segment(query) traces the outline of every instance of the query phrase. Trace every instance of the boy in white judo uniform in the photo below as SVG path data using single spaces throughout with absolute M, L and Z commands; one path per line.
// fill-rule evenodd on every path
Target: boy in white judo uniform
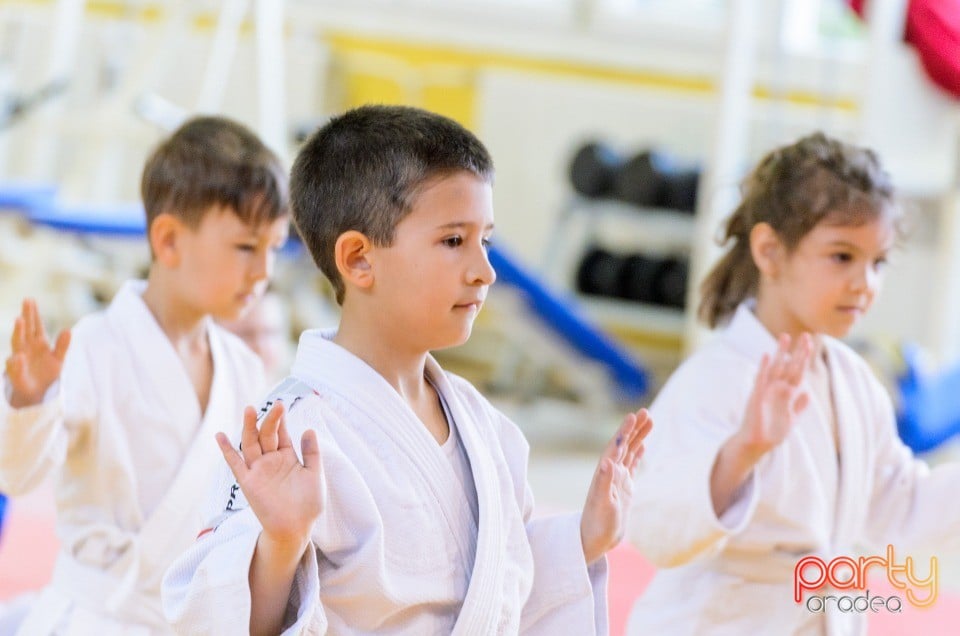
M 630 540 L 660 568 L 630 615 L 629 634 L 713 635 L 774 634 L 856 635 L 865 633 L 868 616 L 937 598 L 936 572 L 931 572 L 931 558 L 960 539 L 960 507 L 951 503 L 960 483 L 960 464 L 942 465 L 932 470 L 899 441 L 891 398 L 863 360 L 836 338 L 845 336 L 876 299 L 889 251 L 895 243 L 899 213 L 890 180 L 873 153 L 815 133 L 769 153 L 743 183 L 743 200 L 726 223 L 726 238 L 732 245 L 703 282 L 701 316 L 712 326 L 721 326 L 716 338 L 680 365 L 650 408 L 661 423 L 635 481 L 634 506 L 653 513 L 630 532 Z M 862 556 L 868 575 L 899 585 L 894 602 L 860 578 Z
M 482 144 L 459 124 L 438 115 L 407 107 L 365 106 L 332 119 L 303 146 L 291 175 L 291 201 L 297 228 L 316 262 L 335 287 L 343 312 L 338 331 L 303 333 L 291 375 L 271 394 L 258 432 L 253 408 L 246 413 L 240 455 L 223 436 L 217 437 L 237 484 L 223 492 L 224 514 L 169 571 L 163 583 L 164 609 L 181 634 L 363 633 L 460 634 L 600 634 L 606 632 L 605 553 L 620 540 L 630 496 L 630 477 L 651 424 L 645 411 L 629 414 L 602 457 L 582 513 L 532 520 L 533 503 L 526 479 L 528 446 L 519 430 L 464 380 L 441 370 L 429 351 L 464 343 L 495 275 L 485 252 L 493 227 L 491 159 Z
M 159 146 L 146 163 L 141 182 L 152 258 L 147 281 L 132 281 L 124 285 L 106 310 L 84 318 L 50 346 L 35 304 L 27 299 L 14 326 L 11 355 L 6 362 L 5 395 L 0 404 L 0 489 L 14 496 L 30 490 L 50 474 L 56 475 L 57 531 L 62 545 L 51 583 L 40 593 L 20 627 L 20 634 L 169 634 L 160 603 L 160 581 L 170 561 L 192 543 L 205 522 L 196 485 L 207 482 L 222 462 L 211 435 L 242 417 L 242 406 L 264 389 L 261 363 L 241 341 L 213 323 L 212 317 L 235 318 L 261 294 L 270 274 L 275 251 L 285 242 L 289 220 L 288 189 L 282 165 L 254 134 L 241 125 L 220 118 L 206 117 L 188 121 Z

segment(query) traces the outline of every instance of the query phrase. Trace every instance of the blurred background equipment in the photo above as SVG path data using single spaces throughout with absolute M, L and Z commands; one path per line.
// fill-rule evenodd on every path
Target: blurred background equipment
M 570 178 L 571 184 L 576 191 L 587 197 L 605 197 L 611 195 L 617 175 L 625 163 L 625 159 L 610 147 L 602 143 L 593 141 L 582 145 L 572 159 L 570 167 Z
M 580 293 L 619 298 L 632 301 L 681 309 L 685 308 L 688 270 L 685 260 L 676 257 L 662 258 L 653 257 L 642 253 L 614 254 L 600 247 L 593 247 L 585 253 L 577 272 L 577 287 Z
M 570 167 L 570 180 L 574 190 L 586 197 L 595 198 L 613 198 L 644 208 L 664 208 L 691 213 L 696 209 L 698 183 L 701 173 L 697 167 L 685 164 L 665 151 L 654 149 L 644 150 L 629 158 L 623 157 L 606 144 L 593 141 L 585 144 L 574 154 Z

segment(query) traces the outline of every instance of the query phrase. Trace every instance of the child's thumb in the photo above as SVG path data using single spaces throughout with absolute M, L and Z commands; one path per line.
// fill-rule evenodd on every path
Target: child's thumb
M 317 436 L 316 432 L 312 429 L 308 429 L 303 435 L 301 439 L 301 452 L 303 460 L 303 465 L 312 472 L 320 473 L 322 469 L 322 463 Z
M 71 332 L 68 330 L 64 330 L 59 335 L 56 341 L 54 352 L 54 354 L 58 360 L 63 361 L 70 344 L 71 338 Z
M 12 383 L 18 384 L 21 382 L 26 360 L 24 354 L 20 353 L 14 353 L 6 360 L 6 372 Z

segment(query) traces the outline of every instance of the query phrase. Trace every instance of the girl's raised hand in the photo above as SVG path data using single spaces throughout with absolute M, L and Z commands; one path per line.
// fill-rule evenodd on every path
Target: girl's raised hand
M 632 481 L 633 473 L 644 450 L 643 442 L 652 427 L 652 420 L 645 408 L 626 416 L 623 423 L 604 451 L 593 477 L 584 507 L 581 522 L 581 539 L 586 561 L 589 565 L 617 545 L 623 536 L 632 497 Z
M 791 342 L 790 336 L 785 334 L 780 336 L 777 350 L 772 359 L 764 355 L 747 407 L 741 428 L 737 435 L 742 448 L 755 461 L 783 442 L 793 426 L 797 416 L 805 409 L 809 402 L 809 394 L 799 387 L 813 351 L 813 344 L 811 335 L 804 333 Z
M 49 387 L 59 378 L 70 341 L 70 330 L 65 330 L 60 333 L 52 349 L 35 302 L 31 299 L 25 299 L 22 305 L 21 314 L 15 320 L 11 343 L 12 352 L 5 365 L 7 375 L 10 380 L 12 390 L 10 403 L 13 408 L 21 408 L 35 405 L 40 403 Z
M 301 440 L 302 463 L 298 459 L 285 425 L 283 404 L 277 401 L 265 416 L 258 431 L 255 408 L 248 406 L 245 410 L 240 452 L 233 448 L 225 434 L 219 432 L 216 437 L 221 450 L 247 500 L 263 527 L 264 534 L 276 544 L 304 544 L 308 543 L 313 524 L 322 512 L 324 503 L 323 470 L 316 432 L 312 430 L 305 432 Z

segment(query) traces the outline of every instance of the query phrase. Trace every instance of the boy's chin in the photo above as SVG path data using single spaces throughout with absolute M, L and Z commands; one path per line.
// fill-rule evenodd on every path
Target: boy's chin
M 464 333 L 454 338 L 447 339 L 443 342 L 439 342 L 432 346 L 430 350 L 435 351 L 452 348 L 463 345 L 469 340 L 472 330 L 473 329 L 469 329 Z
M 233 304 L 229 306 L 212 308 L 208 313 L 217 321 L 228 322 L 234 322 L 240 320 L 251 309 L 251 305 L 239 305 Z

